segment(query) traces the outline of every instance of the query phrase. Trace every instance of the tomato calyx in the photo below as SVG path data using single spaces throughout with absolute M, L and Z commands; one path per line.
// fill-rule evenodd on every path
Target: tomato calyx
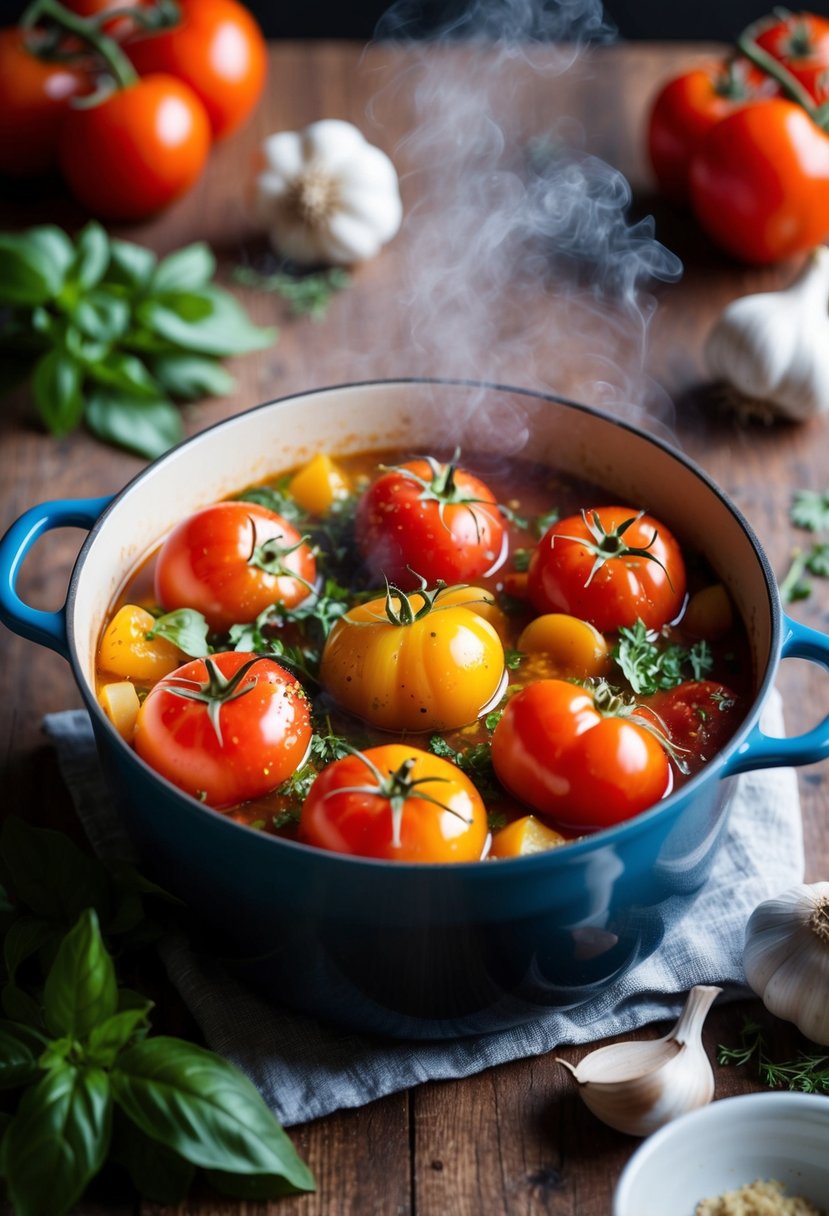
M 419 580 L 421 586 L 410 592 L 405 592 L 386 578 L 385 612 L 388 620 L 392 625 L 403 627 L 411 625 L 429 615 L 434 608 L 438 596 L 447 589 L 447 584 L 439 578 L 433 588 L 429 588 L 426 579 L 415 571 L 408 567 L 414 577 Z M 421 606 L 416 611 L 411 598 L 416 595 L 421 598 Z
M 491 503 L 486 499 L 469 493 L 457 484 L 456 477 L 460 448 L 456 447 L 450 460 L 442 464 L 430 454 L 421 458 L 429 466 L 432 476 L 430 481 L 404 466 L 380 466 L 381 471 L 397 473 L 421 487 L 419 498 L 422 502 L 433 501 L 438 502 L 438 515 L 442 526 L 448 530 L 444 517 L 445 508 L 450 505 L 467 507 L 473 520 L 476 531 L 476 539 L 480 541 L 480 527 L 477 515 L 471 508 L 475 503 Z
M 686 776 L 690 770 L 684 757 L 688 750 L 673 743 L 670 738 L 667 726 L 657 713 L 649 708 L 647 715 L 639 712 L 641 708 L 637 701 L 614 686 L 602 677 L 591 677 L 584 681 L 584 686 L 589 692 L 593 699 L 595 709 L 603 717 L 624 718 L 645 730 L 653 736 L 681 772 Z
M 731 101 L 739 101 L 746 100 L 752 97 L 754 92 L 749 81 L 745 61 L 732 57 L 722 68 L 714 81 L 714 91 L 718 97 Z
M 350 754 L 361 761 L 374 779 L 374 783 L 360 786 L 341 786 L 325 794 L 325 798 L 351 793 L 383 798 L 389 802 L 392 821 L 392 847 L 402 848 L 402 818 L 406 802 L 412 798 L 429 803 L 453 815 L 469 827 L 473 822 L 454 808 L 446 804 L 420 788 L 424 783 L 445 782 L 446 778 L 435 776 L 413 778 L 411 774 L 416 762 L 415 756 L 406 759 L 393 771 L 384 772 L 364 753 L 345 744 Z
M 256 687 L 257 680 L 254 676 L 244 684 L 242 682 L 249 671 L 256 663 L 262 661 L 263 656 L 257 655 L 247 661 L 229 678 L 224 676 L 215 661 L 209 657 L 204 660 L 208 676 L 207 680 L 203 681 L 174 676 L 164 683 L 165 690 L 172 694 L 186 699 L 204 703 L 207 707 L 208 717 L 220 747 L 223 746 L 220 713 L 222 706 L 249 693 Z
M 33 0 L 20 19 L 20 27 L 26 36 L 46 21 L 50 31 L 32 52 L 52 58 L 69 59 L 96 55 L 105 66 L 108 79 L 91 94 L 74 98 L 71 104 L 84 108 L 98 105 L 109 97 L 113 91 L 128 88 L 137 84 L 140 78 L 127 57 L 116 42 L 102 31 L 96 19 L 86 19 L 70 11 L 57 0 Z M 79 52 L 66 52 L 61 45 L 66 36 L 80 41 L 81 45 Z M 113 15 L 110 11 L 106 16 L 109 21 Z
M 284 545 L 279 543 L 283 538 L 282 534 L 269 538 L 259 545 L 256 541 L 256 530 L 254 520 L 249 516 L 252 530 L 252 550 L 247 560 L 247 564 L 277 577 L 287 577 L 295 579 L 301 583 L 312 593 L 315 588 L 308 580 L 285 564 L 285 558 L 297 551 L 311 539 L 308 535 L 300 537 L 294 544 Z
M 825 131 L 829 130 L 829 104 L 816 106 L 808 92 L 797 78 L 782 61 L 776 58 L 766 50 L 757 42 L 756 37 L 768 27 L 768 19 L 764 18 L 747 26 L 737 39 L 737 46 L 741 53 L 763 72 L 777 81 L 786 95 L 803 108 L 815 124 Z
M 655 562 L 664 571 L 669 586 L 673 592 L 673 584 L 668 571 L 663 562 L 650 550 L 658 538 L 659 532 L 655 527 L 650 541 L 645 546 L 630 546 L 623 537 L 628 530 L 646 514 L 643 510 L 625 520 L 610 530 L 606 530 L 597 512 L 582 510 L 581 515 L 584 524 L 592 539 L 566 535 L 554 534 L 551 540 L 551 546 L 555 545 L 556 540 L 568 540 L 578 544 L 594 555 L 594 563 L 583 586 L 588 587 L 599 570 L 611 559 L 640 558 Z

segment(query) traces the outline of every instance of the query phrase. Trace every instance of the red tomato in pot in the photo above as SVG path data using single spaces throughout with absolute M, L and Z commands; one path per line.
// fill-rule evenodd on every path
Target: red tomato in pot
M 259 100 L 265 81 L 267 66 L 267 48 L 259 27 L 247 9 L 235 0 L 178 0 L 181 13 L 181 24 L 159 33 L 136 34 L 125 42 L 124 49 L 139 73 L 162 72 L 171 74 L 186 82 L 200 98 L 208 113 L 214 137 L 223 138 L 243 124 Z
M 262 795 L 282 784 L 304 763 L 312 737 L 308 702 L 298 681 L 270 658 L 229 651 L 187 663 L 154 685 L 139 710 L 134 741 L 136 751 L 152 768 L 182 790 L 216 808 L 227 807 Z
M 725 746 L 744 716 L 739 697 L 728 687 L 712 681 L 689 681 L 669 690 L 656 693 L 645 702 L 637 712 L 645 715 L 652 711 L 657 728 L 664 731 L 671 745 L 677 749 L 678 760 L 689 773 L 696 772 Z
M 824 102 L 829 94 L 829 19 L 812 13 L 787 13 L 772 21 L 754 34 L 754 42 L 783 64 L 816 102 Z
M 689 198 L 691 159 L 706 132 L 724 117 L 762 97 L 777 95 L 779 89 L 777 83 L 742 57 L 726 62 L 707 64 L 672 79 L 658 93 L 651 109 L 647 137 L 650 160 L 662 193 L 675 201 L 684 202 Z
M 814 123 L 800 105 L 783 99 L 770 99 L 741 110 L 714 126 L 706 135 L 691 165 L 692 200 L 695 213 L 705 231 L 721 248 L 742 261 L 759 265 L 773 263 L 806 251 L 821 243 L 829 233 L 829 136 Z
M 233 501 L 213 504 L 200 510 L 179 523 L 166 539 L 157 556 L 155 575 L 155 595 L 166 611 L 187 606 L 203 613 L 211 630 L 224 633 L 232 624 L 250 622 L 277 601 L 292 609 L 312 592 L 317 568 L 313 553 L 293 526 L 280 516 L 258 504 Z
M 686 594 L 686 571 L 680 548 L 670 531 L 653 517 L 626 506 L 609 506 L 590 509 L 557 522 L 548 529 L 532 556 L 528 574 L 528 596 L 537 613 L 564 613 L 588 622 L 601 632 L 618 630 L 622 626 L 632 626 L 640 618 L 648 629 L 658 629 L 678 616 Z
M 453 764 L 430 753 L 400 744 L 389 744 L 350 755 L 327 766 L 315 780 L 302 808 L 298 839 L 327 850 L 377 859 L 431 863 L 475 861 L 481 858 L 486 843 L 488 828 L 485 807 L 472 782 Z
M 660 800 L 670 790 L 671 776 L 667 755 L 653 734 L 629 717 L 604 715 L 590 691 L 566 681 L 551 678 L 528 686 L 510 698 L 492 737 L 492 761 L 498 779 L 511 794 L 564 827 L 576 831 L 594 831 L 631 818 Z
M 23 32 L 16 28 L 0 29 L 0 172 L 21 177 L 47 172 L 56 166 L 60 130 L 71 98 L 88 93 L 93 85 L 84 69 L 67 64 L 43 62 L 26 49 Z
M 94 215 L 115 220 L 138 220 L 156 213 L 188 190 L 200 176 L 210 149 L 210 126 L 203 105 L 188 86 L 171 76 L 157 74 L 117 91 L 93 107 L 70 109 L 63 124 L 59 144 L 61 170 L 73 194 Z
M 358 547 L 373 577 L 384 577 L 405 591 L 419 586 L 418 574 L 431 585 L 441 580 L 449 584 L 472 581 L 494 570 L 505 559 L 507 538 L 503 520 L 492 491 L 481 480 L 452 463 L 442 463 L 431 458 L 411 461 L 384 472 L 361 497 L 356 513 L 355 530 Z

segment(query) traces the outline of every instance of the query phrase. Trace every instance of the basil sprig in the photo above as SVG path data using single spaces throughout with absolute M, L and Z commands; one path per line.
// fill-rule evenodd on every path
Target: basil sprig
M 246 1198 L 271 1198 L 314 1189 L 314 1178 L 251 1082 L 229 1062 L 201 1047 L 176 1038 L 149 1035 L 151 1001 L 119 985 L 114 960 L 104 936 L 118 944 L 119 957 L 125 945 L 150 936 L 142 902 L 147 897 L 170 898 L 126 863 L 104 865 L 78 849 L 68 837 L 11 818 L 0 833 L 0 870 L 13 895 L 0 885 L 0 908 L 5 976 L 0 1023 L 0 1089 L 9 1091 L 14 1101 L 0 1122 L 0 1175 L 17 1216 L 65 1216 L 108 1159 L 124 1165 L 140 1193 L 157 1203 L 178 1203 L 184 1198 L 199 1167 L 219 1192 Z
M 60 437 L 83 423 L 100 439 L 153 459 L 182 438 L 182 421 L 174 402 L 230 393 L 235 382 L 219 360 L 266 347 L 275 340 L 276 330 L 255 327 L 235 297 L 211 283 L 216 269 L 215 257 L 203 242 L 179 250 L 160 261 L 145 247 L 109 237 L 100 225 L 92 221 L 73 239 L 55 225 L 38 226 L 21 233 L 0 233 L 0 354 L 6 388 L 28 373 L 37 410 L 49 431 Z

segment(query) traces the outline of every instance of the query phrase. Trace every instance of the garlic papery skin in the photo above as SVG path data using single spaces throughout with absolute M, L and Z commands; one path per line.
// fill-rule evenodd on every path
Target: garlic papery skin
M 686 1112 L 708 1104 L 715 1093 L 713 1072 L 702 1043 L 702 1027 L 706 1016 L 721 988 L 708 985 L 697 985 L 690 990 L 682 1014 L 669 1034 L 655 1041 L 627 1041 L 605 1046 L 589 1054 L 575 1067 L 563 1060 L 558 1061 L 570 1070 L 579 1086 L 580 1095 L 593 1114 L 614 1129 L 633 1136 L 645 1137 Z
M 812 252 L 795 282 L 784 290 L 743 296 L 728 305 L 708 336 L 704 351 L 704 361 L 711 378 L 728 383 L 742 398 L 765 405 L 771 412 L 795 421 L 805 421 L 829 409 L 829 249 L 822 246 Z
M 747 924 L 743 960 L 746 977 L 750 986 L 773 1015 L 795 1024 L 806 1037 L 819 1045 L 829 1045 L 829 881 L 811 884 L 798 884 L 776 897 L 763 902 L 752 913 Z
M 271 244 L 278 253 L 300 265 L 351 265 L 374 257 L 397 232 L 403 216 L 397 173 L 387 154 L 367 142 L 358 128 L 344 121 L 331 119 L 315 122 L 301 132 L 280 132 L 265 139 L 262 148 L 265 165 L 256 182 L 256 209 L 259 220 L 267 230 Z

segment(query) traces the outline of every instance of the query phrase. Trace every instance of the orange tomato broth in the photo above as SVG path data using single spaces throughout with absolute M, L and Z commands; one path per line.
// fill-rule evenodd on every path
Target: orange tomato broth
M 509 548 L 505 561 L 491 576 L 475 580 L 475 584 L 493 592 L 506 617 L 505 651 L 515 650 L 522 630 L 537 615 L 524 597 L 521 555 L 539 543 L 532 524 L 555 510 L 559 518 L 610 502 L 606 490 L 530 461 L 464 452 L 456 463 L 482 479 L 491 488 L 496 500 L 521 519 L 508 521 Z M 721 636 L 708 640 L 714 662 L 704 678 L 724 684 L 738 696 L 738 705 L 748 706 L 752 680 L 750 652 L 743 624 L 734 610 L 732 626 Z M 433 732 L 385 732 L 345 713 L 308 687 L 308 693 L 315 701 L 315 729 L 345 736 L 354 747 L 363 748 L 402 740 L 427 751 Z M 295 799 L 276 789 L 266 796 L 217 812 L 269 833 L 296 838 L 299 805 Z M 399 451 L 380 451 L 335 458 L 336 465 L 352 488 L 353 496 L 347 505 L 352 516 L 359 493 L 378 475 L 379 466 L 393 466 L 422 455 Z M 157 613 L 163 609 L 154 600 L 153 581 L 156 552 L 132 572 L 111 608 L 101 634 L 123 604 L 137 604 Z M 490 769 L 484 794 L 492 832 L 531 813 L 543 822 L 545 818 L 501 789 Z M 540 652 L 525 657 L 509 675 L 508 697 L 524 686 L 547 677 L 574 678 Z M 326 559 L 318 560 L 321 578 L 333 577 L 354 591 L 356 601 L 385 593 L 383 588 L 367 584 L 357 556 L 345 571 Z M 702 555 L 689 550 L 678 534 L 689 580 L 686 607 L 694 593 L 717 585 L 718 579 Z M 483 719 L 456 730 L 439 732 L 450 747 L 460 752 L 490 740 L 491 733 Z M 660 631 L 666 642 L 690 647 L 700 636 L 687 634 L 681 618 Z M 326 522 L 324 517 L 309 515 L 294 525 L 315 540 Z M 612 663 L 607 679 L 621 691 L 631 692 L 618 664 Z M 287 643 L 296 643 L 301 634 L 290 622 L 279 629 L 277 635 Z M 292 474 L 283 474 L 257 484 L 284 489 Z M 672 789 L 689 779 L 671 759 Z M 96 675 L 99 696 L 103 686 L 119 678 L 99 668 Z M 564 838 L 577 838 L 575 833 L 551 824 Z M 140 697 L 145 696 L 150 686 L 134 681 Z M 452 460 L 451 452 L 433 452 L 437 460 Z M 609 649 L 619 640 L 610 633 L 606 637 Z M 733 714 L 733 729 L 739 724 L 743 713 Z M 181 665 L 191 660 L 182 654 Z M 630 504 L 635 514 L 640 504 Z

